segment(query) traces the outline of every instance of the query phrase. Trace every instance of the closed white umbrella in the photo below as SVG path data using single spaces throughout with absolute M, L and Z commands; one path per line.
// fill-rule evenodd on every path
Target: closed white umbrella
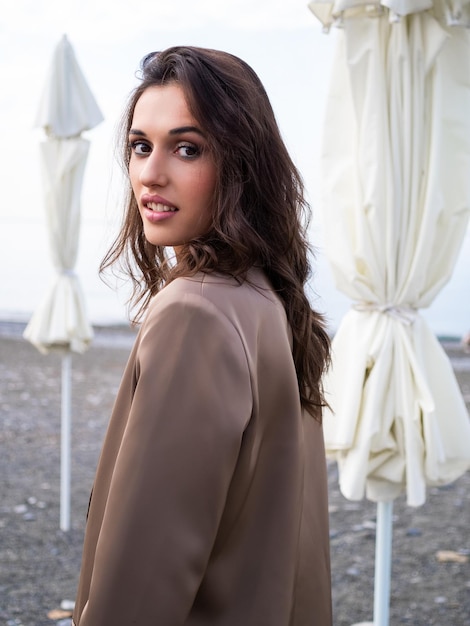
M 470 27 L 470 0 L 337 0 L 333 2 L 329 0 L 314 0 L 309 3 L 310 9 L 322 23 L 326 31 L 333 25 L 341 25 L 345 20 L 375 17 L 384 15 L 392 21 L 408 15 L 428 11 L 442 23 L 448 26 L 457 26 Z
M 85 166 L 90 143 L 79 135 L 84 131 L 93 128 L 103 119 L 102 115 L 80 69 L 69 41 L 64 35 L 55 50 L 35 124 L 43 128 L 48 138 L 40 145 L 46 215 L 52 261 L 56 272 L 55 279 L 25 330 L 24 336 L 43 353 L 59 350 L 62 354 L 61 464 L 61 499 L 60 526 L 62 530 L 70 530 L 70 440 L 71 352 L 83 353 L 89 346 L 94 335 L 86 315 L 84 299 L 78 278 L 74 271 L 78 250 L 80 222 L 80 198 Z
M 467 26 L 468 2 L 399 1 L 362 2 L 352 1 L 331 3 L 313 2 L 308 5 L 326 26 L 340 25 L 324 131 L 322 161 L 325 247 L 338 288 L 352 299 L 352 308 L 342 320 L 333 341 L 333 365 L 324 381 L 333 412 L 326 412 L 324 423 L 327 452 L 338 461 L 341 491 L 346 498 L 357 501 L 365 496 L 378 503 L 374 625 L 388 625 L 392 501 L 404 491 L 409 505 L 418 506 L 425 502 L 427 485 L 441 485 L 453 481 L 470 468 L 470 420 L 452 369 L 443 349 L 418 311 L 430 305 L 451 274 L 467 228 L 470 209 L 470 40 L 468 31 L 455 25 Z

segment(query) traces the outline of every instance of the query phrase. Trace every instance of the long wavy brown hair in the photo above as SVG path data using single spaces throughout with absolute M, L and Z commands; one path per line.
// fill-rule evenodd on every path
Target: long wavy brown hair
M 260 80 L 250 66 L 236 56 L 220 51 L 190 47 L 173 47 L 164 51 L 147 55 L 141 63 L 141 82 L 131 95 L 122 120 L 120 136 L 123 166 L 127 173 L 130 157 L 128 136 L 136 103 L 146 89 L 152 86 L 176 83 L 182 87 L 191 113 L 204 130 L 217 170 L 212 229 L 206 235 L 186 243 L 176 265 L 169 262 L 165 249 L 151 244 L 145 238 L 140 214 L 129 182 L 127 190 L 126 207 L 122 230 L 101 263 L 101 271 L 119 261 L 120 267 L 132 280 L 133 289 L 130 304 L 138 309 L 134 321 L 138 321 L 153 296 L 175 277 L 193 275 L 197 272 L 219 272 L 243 281 L 252 266 L 262 267 L 283 304 L 293 333 L 293 353 L 302 404 L 311 415 L 321 421 L 321 410 L 325 403 L 321 379 L 330 357 L 330 343 L 322 315 L 312 309 L 305 292 L 306 282 L 310 276 L 309 247 L 306 231 L 310 217 L 310 209 L 305 200 L 303 182 L 284 145 L 268 97 Z

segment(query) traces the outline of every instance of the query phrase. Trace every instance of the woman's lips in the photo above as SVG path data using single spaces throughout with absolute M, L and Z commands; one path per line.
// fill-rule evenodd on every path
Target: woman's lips
M 160 222 L 170 218 L 176 214 L 178 210 L 176 207 L 165 204 L 158 202 L 151 201 L 147 202 L 143 205 L 143 212 L 145 217 L 149 222 L 154 223 Z

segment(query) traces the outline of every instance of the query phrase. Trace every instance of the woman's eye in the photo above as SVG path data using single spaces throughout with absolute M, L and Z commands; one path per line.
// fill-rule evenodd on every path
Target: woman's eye
M 132 151 L 134 153 L 139 156 L 143 156 L 147 155 L 151 152 L 151 148 L 150 147 L 147 143 L 140 141 L 132 141 L 134 142 L 130 142 L 129 147 Z
M 176 151 L 180 156 L 188 159 L 197 157 L 200 153 L 200 150 L 196 145 L 186 143 L 178 145 Z

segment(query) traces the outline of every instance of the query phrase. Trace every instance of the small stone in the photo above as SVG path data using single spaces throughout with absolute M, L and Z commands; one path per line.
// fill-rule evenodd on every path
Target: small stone
M 444 604 L 447 602 L 447 598 L 444 596 L 438 596 L 434 598 L 434 602 L 437 604 Z
M 376 522 L 371 520 L 365 520 L 362 525 L 364 529 L 371 530 L 375 530 L 376 528 Z
M 75 606 L 75 602 L 72 600 L 65 599 L 61 601 L 60 607 L 62 610 L 73 611 Z
M 49 611 L 47 615 L 48 618 L 55 621 L 58 620 L 70 617 L 70 611 L 66 611 L 59 609 L 54 609 L 50 611 Z
M 36 520 L 36 516 L 35 514 L 31 512 L 28 512 L 23 515 L 23 519 L 26 521 L 34 521 Z
M 439 562 L 467 563 L 469 559 L 467 555 L 459 553 L 454 551 L 447 550 L 443 550 L 436 553 L 436 557 Z
M 27 505 L 23 504 L 19 504 L 21 505 L 16 505 L 13 510 L 14 510 L 15 513 L 19 514 L 23 514 L 27 512 Z
M 348 568 L 346 572 L 349 576 L 353 576 L 356 577 L 359 575 L 359 571 L 357 568 L 353 567 L 349 568 Z
M 417 537 L 422 535 L 422 531 L 418 528 L 408 528 L 406 532 L 406 535 L 412 537 Z
M 27 503 L 31 505 L 35 505 L 37 502 L 37 498 L 33 497 L 30 497 L 27 499 Z

